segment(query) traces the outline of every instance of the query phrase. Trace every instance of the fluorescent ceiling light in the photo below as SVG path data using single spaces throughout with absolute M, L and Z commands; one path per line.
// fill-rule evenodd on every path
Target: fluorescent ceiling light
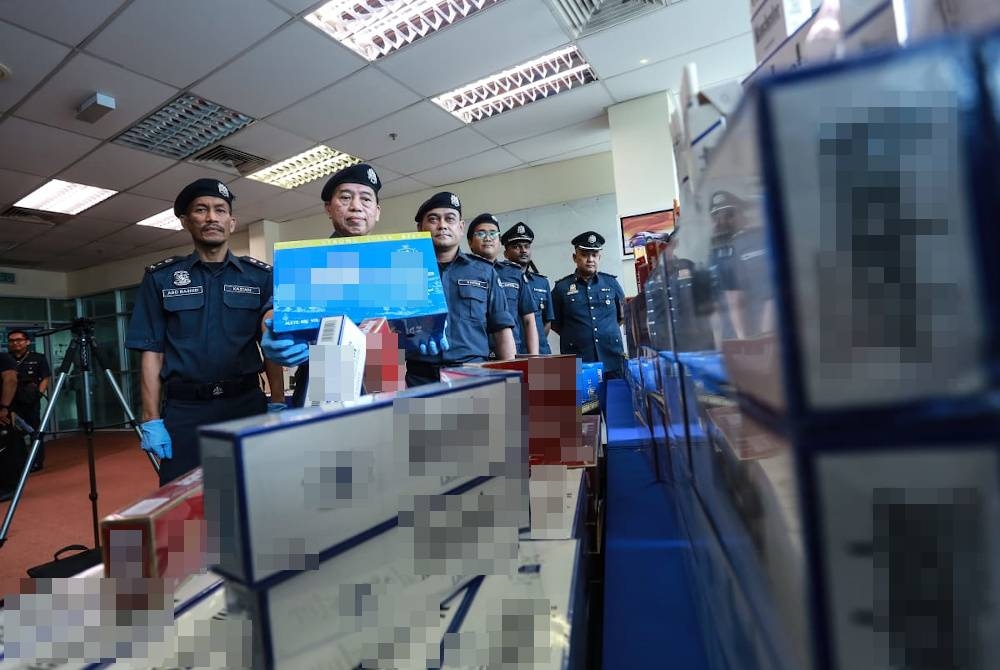
M 570 46 L 446 93 L 433 99 L 436 104 L 466 123 L 470 123 L 511 110 L 597 80 L 596 74 L 575 46 Z
M 105 189 L 53 179 L 15 203 L 16 207 L 74 215 L 87 209 L 116 194 L 117 191 Z
M 250 117 L 195 96 L 185 94 L 170 102 L 118 136 L 113 142 L 178 160 L 186 158 L 230 135 L 253 121 Z
M 495 4 L 498 0 L 331 0 L 304 18 L 334 39 L 369 61 L 373 61 L 475 13 L 489 5 Z
M 183 227 L 178 217 L 174 214 L 173 209 L 169 209 L 135 223 L 136 225 L 153 227 L 172 230 L 182 230 Z
M 331 174 L 343 168 L 360 162 L 359 158 L 334 150 L 322 144 L 311 149 L 273 165 L 248 175 L 247 178 L 288 189 L 292 189 Z

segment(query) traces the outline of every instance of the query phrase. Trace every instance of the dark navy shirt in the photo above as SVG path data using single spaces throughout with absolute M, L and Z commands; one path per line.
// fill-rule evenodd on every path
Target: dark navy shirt
M 439 365 L 455 365 L 463 363 L 486 360 L 489 353 L 488 335 L 514 326 L 514 321 L 507 309 L 506 297 L 500 285 L 500 280 L 492 262 L 471 254 L 459 252 L 454 260 L 441 268 L 441 279 L 448 307 L 447 338 L 451 348 L 438 356 L 422 355 L 416 352 L 407 351 L 407 359 Z
M 546 276 L 538 273 L 524 272 L 524 278 L 530 289 L 535 308 L 536 326 L 539 338 L 539 354 L 552 354 L 544 328 L 544 324 L 553 322 L 554 316 L 549 282 Z
M 598 272 L 588 282 L 574 273 L 559 280 L 553 289 L 552 296 L 554 315 L 552 326 L 560 334 L 560 350 L 562 354 L 576 355 L 586 362 L 603 362 L 607 374 L 621 372 L 624 351 L 619 323 L 624 317 L 624 292 L 614 275 Z
M 501 287 L 503 288 L 507 303 L 507 308 L 514 322 L 513 335 L 517 353 L 527 354 L 526 342 L 523 331 L 521 316 L 533 313 L 535 309 L 530 290 L 524 279 L 521 266 L 508 260 L 498 260 L 495 264 Z
M 271 266 L 249 256 L 237 257 L 230 252 L 222 263 L 209 265 L 201 261 L 196 253 L 183 257 L 172 257 L 148 267 L 137 296 L 126 339 L 126 346 L 133 350 L 160 352 L 165 355 L 161 375 L 162 380 L 202 383 L 232 379 L 261 372 L 263 365 L 258 343 L 261 334 L 260 325 L 265 305 L 270 302 L 273 287 Z
M 15 363 L 18 375 L 18 385 L 34 384 L 37 385 L 46 378 L 51 376 L 51 372 L 47 359 L 41 353 L 35 352 L 27 352 L 19 359 L 15 356 L 11 355 Z

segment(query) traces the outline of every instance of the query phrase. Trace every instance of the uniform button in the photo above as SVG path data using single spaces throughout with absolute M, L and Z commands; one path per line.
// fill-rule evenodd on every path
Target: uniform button
M 596 317 L 592 316 L 592 320 L 596 320 Z
M 598 330 L 596 326 L 594 329 L 595 332 Z

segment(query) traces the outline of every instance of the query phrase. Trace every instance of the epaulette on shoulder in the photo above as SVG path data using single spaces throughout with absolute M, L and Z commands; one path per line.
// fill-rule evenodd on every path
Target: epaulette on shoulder
M 598 274 L 601 275 L 614 279 L 616 279 L 618 275 L 615 275 L 599 271 Z
M 571 280 L 574 276 L 574 273 L 571 273 L 557 280 L 557 284 L 567 280 Z
M 182 260 L 183 256 L 172 256 L 147 266 L 146 271 L 149 272 L 153 272 L 155 271 L 173 264 L 181 260 Z
M 266 271 L 272 271 L 272 266 L 266 263 L 251 256 L 241 256 L 239 259 Z

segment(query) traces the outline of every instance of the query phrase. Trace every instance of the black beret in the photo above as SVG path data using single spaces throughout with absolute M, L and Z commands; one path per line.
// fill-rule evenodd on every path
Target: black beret
M 586 250 L 600 250 L 605 243 L 605 238 L 598 233 L 591 231 L 587 231 L 576 236 L 570 241 L 574 246 Z
M 178 218 L 185 214 L 191 202 L 199 197 L 210 196 L 225 199 L 232 209 L 232 203 L 235 197 L 225 184 L 217 180 L 208 178 L 202 178 L 191 183 L 181 190 L 174 203 L 174 213 Z
M 337 186 L 346 183 L 365 185 L 373 189 L 377 197 L 379 191 L 381 187 L 381 182 L 375 169 L 370 165 L 363 163 L 359 163 L 344 168 L 333 174 L 327 181 L 321 193 L 321 198 L 324 203 L 330 202 Z
M 717 191 L 712 195 L 709 208 L 710 214 L 714 214 L 719 211 L 729 208 L 740 208 L 745 204 L 743 200 L 728 191 Z
M 482 213 L 477 216 L 468 224 L 467 231 L 467 239 L 471 240 L 475 229 L 479 224 L 488 223 L 496 226 L 498 233 L 500 229 L 499 223 L 495 216 L 489 213 Z
M 456 194 L 449 192 L 439 192 L 424 202 L 419 208 L 415 216 L 415 222 L 420 223 L 426 213 L 434 209 L 441 208 L 455 209 L 461 216 L 461 202 Z
M 524 241 L 533 242 L 534 234 L 532 230 L 523 222 L 519 222 L 504 233 L 501 237 L 501 241 L 504 246 L 520 241 Z

